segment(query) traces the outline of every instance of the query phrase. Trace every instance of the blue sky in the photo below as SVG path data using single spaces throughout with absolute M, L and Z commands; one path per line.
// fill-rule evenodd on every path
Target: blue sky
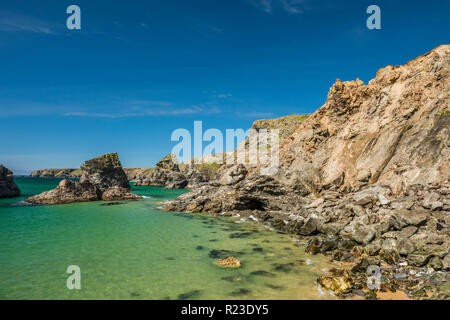
M 450 18 L 450 1 L 426 1 L 236 0 L 167 0 L 163 1 L 43 0 L 0 0 L 0 161 L 19 175 L 38 168 L 77 167 L 85 160 L 109 152 L 119 152 L 124 167 L 150 167 L 171 150 L 175 143 L 170 141 L 172 130 L 179 128 L 193 129 L 193 120 L 202 120 L 204 129 L 249 128 L 255 119 L 314 112 L 324 103 L 329 88 L 336 79 L 353 80 L 358 77 L 365 82 L 374 77 L 378 69 L 389 64 L 402 64 L 442 44 L 449 43 Z M 382 30 L 366 29 L 366 8 L 373 3 L 381 7 Z M 82 30 L 67 30 L 66 25 L 66 7 L 72 4 L 80 5 Z

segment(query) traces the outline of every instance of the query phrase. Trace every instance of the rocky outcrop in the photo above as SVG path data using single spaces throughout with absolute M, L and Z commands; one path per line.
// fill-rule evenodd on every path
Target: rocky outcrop
M 81 178 L 82 173 L 81 169 L 44 169 L 40 170 L 36 170 L 31 173 L 29 177 L 44 178 Z M 123 168 L 128 180 L 134 180 L 139 176 L 144 174 L 149 169 L 145 168 Z
M 101 156 L 97 158 L 87 161 L 81 166 L 82 174 L 80 181 L 62 180 L 57 188 L 29 198 L 27 202 L 35 204 L 64 204 L 76 202 L 82 202 L 102 200 L 110 201 L 115 200 L 135 200 L 142 197 L 128 192 L 131 189 L 126 176 L 121 166 L 117 153 L 114 153 Z
M 212 181 L 220 179 L 224 175 L 229 177 L 229 170 L 233 170 L 233 165 L 226 165 L 226 156 L 234 154 L 233 152 L 204 156 L 201 160 L 193 158 L 179 165 L 175 155 L 170 154 L 157 163 L 155 167 L 153 168 L 138 172 L 132 180 L 138 186 L 162 186 L 168 189 L 190 189 L 200 187 Z M 257 132 L 263 129 L 269 130 L 272 129 L 279 129 L 281 140 L 290 136 L 299 125 L 307 119 L 309 115 L 289 115 L 282 118 L 258 120 L 253 123 L 252 128 Z M 242 143 L 248 144 L 248 139 Z
M 450 294 L 441 292 L 437 285 L 423 296 L 423 286 L 429 286 L 435 275 L 447 277 L 450 239 L 450 186 L 449 182 L 450 154 L 449 147 L 450 129 L 450 45 L 444 45 L 402 66 L 389 66 L 378 71 L 377 76 L 366 85 L 361 80 L 342 82 L 338 79 L 329 92 L 326 103 L 313 114 L 302 120 L 291 134 L 280 141 L 280 168 L 275 175 L 261 175 L 258 167 L 246 165 L 243 169 L 237 166 L 221 171 L 218 178 L 166 203 L 165 210 L 209 213 L 213 215 L 238 215 L 242 218 L 250 218 L 281 232 L 292 233 L 308 242 L 307 252 L 328 254 L 334 260 L 362 265 L 349 273 L 356 281 L 348 281 L 349 274 L 340 272 L 321 279 L 321 284 L 342 295 L 366 292 L 367 266 L 373 264 L 383 267 L 389 281 L 382 290 L 405 290 L 412 297 L 441 297 Z
M 128 192 L 128 189 L 122 187 L 116 186 L 115 186 L 108 189 L 104 192 L 103 192 L 101 196 L 101 200 L 105 201 L 124 200 L 134 200 L 141 199 L 142 197 L 136 194 L 134 194 L 130 192 Z
M 378 71 L 377 76 L 366 85 L 360 80 L 342 82 L 338 80 L 330 90 L 325 104 L 298 127 L 289 139 L 280 145 L 280 158 L 282 166 L 294 171 L 303 171 L 310 168 L 314 171 L 301 179 L 303 184 L 310 184 L 310 189 L 315 190 L 335 189 L 353 191 L 369 185 L 388 185 L 395 194 L 406 191 L 410 185 L 436 183 L 443 185 L 449 178 L 450 156 L 448 147 L 450 122 L 449 100 L 450 90 L 450 46 L 444 45 L 402 66 L 389 66 Z
M 172 184 L 179 186 L 183 188 L 187 186 L 187 182 L 183 174 L 181 174 L 176 158 L 170 154 L 158 162 L 154 168 L 150 169 L 144 173 L 145 175 L 136 177 L 134 181 L 135 185 L 142 186 L 164 186 Z
M 63 204 L 78 202 L 83 202 L 94 201 L 99 200 L 99 192 L 95 186 L 88 182 L 81 183 L 76 181 L 68 180 L 67 179 L 61 181 L 58 186 L 58 187 L 52 190 L 44 192 L 38 195 L 31 197 L 26 201 L 30 203 L 46 205 Z
M 20 191 L 13 179 L 13 173 L 8 169 L 2 165 L 0 165 L 0 198 L 8 198 L 20 196 Z
M 197 187 L 216 179 L 218 170 L 223 167 L 214 163 L 206 163 L 196 164 L 193 159 L 185 163 L 179 164 L 178 163 L 175 155 L 170 154 L 157 163 L 155 167 L 147 170 L 141 174 L 137 175 L 133 182 L 138 186 L 163 186 L 168 189 L 180 189 Z
M 145 174 L 149 169 L 150 168 L 125 168 L 123 169 L 129 181 L 132 181 Z
M 80 181 L 81 183 L 85 182 L 89 182 L 92 184 L 102 193 L 112 187 L 120 187 L 129 190 L 130 188 L 127 177 L 120 163 L 117 153 L 110 153 L 87 161 L 81 166 L 82 174 Z
M 82 173 L 80 169 L 43 169 L 41 170 L 37 170 L 33 171 L 30 175 L 30 177 L 49 178 L 80 178 Z

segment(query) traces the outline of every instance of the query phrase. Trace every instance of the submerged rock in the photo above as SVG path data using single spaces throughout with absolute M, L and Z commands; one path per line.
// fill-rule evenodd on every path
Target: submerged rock
M 340 295 L 351 291 L 353 283 L 353 280 L 350 274 L 346 270 L 342 270 L 335 275 L 329 276 L 323 276 L 319 277 L 317 281 L 320 285 L 326 289 L 334 292 L 335 294 Z
M 262 270 L 256 270 L 258 271 L 254 271 L 249 274 L 253 276 L 272 277 L 276 277 L 276 275 L 270 272 Z
M 251 290 L 249 289 L 243 288 L 239 288 L 239 289 L 230 293 L 230 295 L 235 296 L 247 295 L 251 293 Z
M 225 281 L 232 282 L 232 283 L 235 282 L 241 282 L 243 281 L 243 277 L 241 276 L 223 276 L 225 277 L 221 277 L 220 279 Z
M 199 296 L 201 292 L 200 290 L 193 290 L 179 295 L 178 298 L 178 300 L 186 300 L 193 299 Z
M 217 260 L 215 263 L 219 266 L 225 268 L 240 268 L 241 266 L 241 262 L 236 258 L 229 256 L 230 257 L 226 257 L 223 259 Z
M 20 196 L 20 191 L 13 179 L 13 173 L 8 169 L 2 165 L 0 165 L 0 198 L 8 198 Z

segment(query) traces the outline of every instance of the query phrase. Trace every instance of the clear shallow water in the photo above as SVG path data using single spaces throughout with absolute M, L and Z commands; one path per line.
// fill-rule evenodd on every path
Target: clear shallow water
M 133 187 L 133 192 L 150 198 L 113 206 L 102 206 L 103 202 L 97 202 L 50 206 L 29 206 L 21 202 L 31 195 L 54 188 L 60 180 L 56 179 L 16 178 L 23 196 L 12 199 L 0 199 L 0 299 L 176 299 L 180 298 L 197 299 L 321 299 L 330 297 L 320 293 L 314 281 L 329 265 L 325 257 L 306 255 L 301 247 L 291 237 L 275 233 L 252 223 L 237 223 L 232 218 L 212 218 L 207 216 L 164 212 L 157 209 L 162 201 L 174 198 L 186 191 L 161 189 L 156 187 Z M 221 269 L 214 265 L 213 250 L 228 250 L 230 254 L 240 259 L 243 265 L 240 269 Z M 81 269 L 81 290 L 68 290 L 66 286 L 67 277 L 66 270 L 69 265 L 78 265 Z

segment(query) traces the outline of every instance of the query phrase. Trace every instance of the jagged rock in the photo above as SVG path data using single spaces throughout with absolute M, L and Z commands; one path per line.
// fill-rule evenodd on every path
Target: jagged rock
M 133 200 L 141 198 L 140 196 L 127 192 L 131 189 L 126 176 L 121 166 L 117 153 L 114 153 L 101 156 L 97 158 L 87 161 L 81 166 L 82 174 L 80 181 L 65 180 L 61 181 L 57 188 L 47 191 L 35 196 L 28 198 L 27 202 L 35 204 L 63 204 L 77 202 L 96 201 L 102 199 L 107 201 L 118 200 Z
M 20 191 L 13 179 L 13 173 L 8 169 L 2 165 L 0 165 L 0 198 L 8 198 L 20 196 Z
M 156 166 L 141 173 L 136 176 L 133 181 L 138 186 L 162 186 L 168 189 L 180 189 L 198 187 L 218 178 L 218 171 L 223 170 L 227 165 L 217 165 L 214 163 L 196 163 L 194 159 L 190 159 L 185 163 L 179 164 L 175 155 L 169 154 L 156 164 Z
M 108 189 L 104 192 L 102 193 L 101 198 L 104 201 L 125 200 L 134 200 L 141 199 L 142 197 L 138 195 L 132 193 L 128 191 L 128 189 L 116 186 L 113 187 Z
M 166 184 L 165 188 L 168 189 L 184 189 L 188 186 L 189 182 L 188 180 L 178 180 L 176 181 L 170 182 Z
M 128 178 L 123 170 L 119 159 L 117 153 L 110 153 L 87 161 L 81 166 L 82 174 L 80 181 L 81 183 L 85 182 L 89 182 L 95 186 L 102 193 L 114 186 L 120 187 L 129 190 L 131 188 L 128 182 Z
M 60 204 L 64 204 L 76 202 L 83 202 L 94 201 L 99 200 L 99 191 L 95 186 L 88 182 L 80 182 L 69 180 L 62 180 L 56 188 L 52 190 L 44 192 L 38 195 L 28 198 L 27 202 L 35 204 L 47 205 Z

